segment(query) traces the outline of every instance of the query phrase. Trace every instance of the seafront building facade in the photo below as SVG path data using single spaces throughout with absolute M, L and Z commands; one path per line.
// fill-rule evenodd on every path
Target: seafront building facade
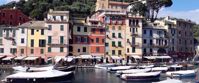
M 83 59 L 89 59 L 93 57 L 100 59 L 108 59 L 112 62 L 116 62 L 119 60 L 132 58 L 141 59 L 147 56 L 162 56 L 181 57 L 185 59 L 194 53 L 193 32 L 191 28 L 194 24 L 193 22 L 185 20 L 175 18 L 167 17 L 159 19 L 152 23 L 148 21 L 145 21 L 145 18 L 139 15 L 135 15 L 131 14 L 128 8 L 129 3 L 121 2 L 117 2 L 106 0 L 97 0 L 96 5 L 96 9 L 95 13 L 91 15 L 86 18 L 79 18 L 71 17 L 69 22 L 69 11 L 56 11 L 50 10 L 47 17 L 44 21 L 33 21 L 27 22 L 21 25 L 17 28 L 1 28 L 3 34 L 6 34 L 1 37 L 1 32 L 0 35 L 0 44 L 2 39 L 3 43 L 5 42 L 9 42 L 11 43 L 6 43 L 8 47 L 3 49 L 2 48 L 5 47 L 4 44 L 0 46 L 0 52 L 5 51 L 6 48 L 12 50 L 11 54 L 6 52 L 0 53 L 2 55 L 9 55 L 30 57 L 36 57 L 42 58 L 46 60 L 53 58 L 60 57 L 73 56 L 78 58 L 82 58 L 81 55 L 86 55 L 90 56 Z M 8 34 L 12 35 L 12 37 L 7 37 Z M 35 58 L 30 58 L 27 60 L 34 59 Z M 13 45 L 14 39 L 15 41 Z

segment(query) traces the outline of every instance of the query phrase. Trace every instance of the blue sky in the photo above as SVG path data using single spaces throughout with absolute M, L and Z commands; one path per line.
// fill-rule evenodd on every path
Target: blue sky
M 189 19 L 198 23 L 199 23 L 199 0 L 173 0 L 173 4 L 172 7 L 167 8 L 163 8 L 160 12 L 159 17 L 166 16 L 171 16 L 179 18 L 188 19 Z M 7 3 L 11 1 L 20 1 L 18 0 L 0 0 L 0 5 Z

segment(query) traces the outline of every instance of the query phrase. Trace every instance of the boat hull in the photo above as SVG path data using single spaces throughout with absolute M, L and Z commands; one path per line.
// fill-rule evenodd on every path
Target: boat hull
M 8 78 L 6 79 L 6 83 L 42 83 L 57 82 L 71 82 L 72 81 L 74 77 L 74 73 L 69 73 L 71 74 L 56 77 L 42 78 Z
M 121 78 L 124 80 L 129 81 L 150 81 L 159 80 L 160 76 L 160 73 L 159 75 L 153 76 L 136 76 L 138 77 L 134 76 L 129 76 L 125 78 Z

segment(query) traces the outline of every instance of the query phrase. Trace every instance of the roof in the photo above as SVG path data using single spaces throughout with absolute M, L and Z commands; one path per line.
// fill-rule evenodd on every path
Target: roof
M 125 5 L 127 6 L 131 3 L 123 2 L 111 1 L 110 0 L 109 4 L 120 5 Z
M 43 21 L 31 21 L 27 22 L 17 27 L 24 28 L 47 28 L 45 26 L 45 22 Z
M 121 57 L 117 56 L 111 56 L 112 59 L 119 59 L 117 60 L 122 59 Z
M 81 55 L 79 56 L 83 59 L 92 59 L 93 58 L 92 55 Z
M 49 14 L 65 14 L 70 12 L 68 11 L 55 11 L 51 10 L 50 9 Z
M 136 59 L 142 59 L 142 57 L 137 55 L 132 55 L 130 56 Z

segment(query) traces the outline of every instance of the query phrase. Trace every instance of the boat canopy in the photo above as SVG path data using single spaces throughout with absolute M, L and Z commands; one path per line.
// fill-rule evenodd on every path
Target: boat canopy
M 83 59 L 93 59 L 92 55 L 81 55 L 79 56 Z
M 116 56 L 111 56 L 112 59 L 118 60 L 122 59 L 122 57 Z
M 21 60 L 27 57 L 25 56 L 16 56 L 18 57 L 14 58 L 14 60 Z
M 13 59 L 15 57 L 7 57 L 2 59 L 3 61 L 7 61 Z
M 131 55 L 131 57 L 133 57 L 135 59 L 142 59 L 142 57 L 137 55 Z
M 26 60 L 31 60 L 29 61 L 34 60 L 35 60 L 39 58 L 40 57 L 33 56 L 29 56 L 23 59 Z
M 7 56 L 0 56 L 0 59 L 5 57 Z
M 68 56 L 64 58 L 65 61 L 70 62 L 75 58 L 72 56 Z

